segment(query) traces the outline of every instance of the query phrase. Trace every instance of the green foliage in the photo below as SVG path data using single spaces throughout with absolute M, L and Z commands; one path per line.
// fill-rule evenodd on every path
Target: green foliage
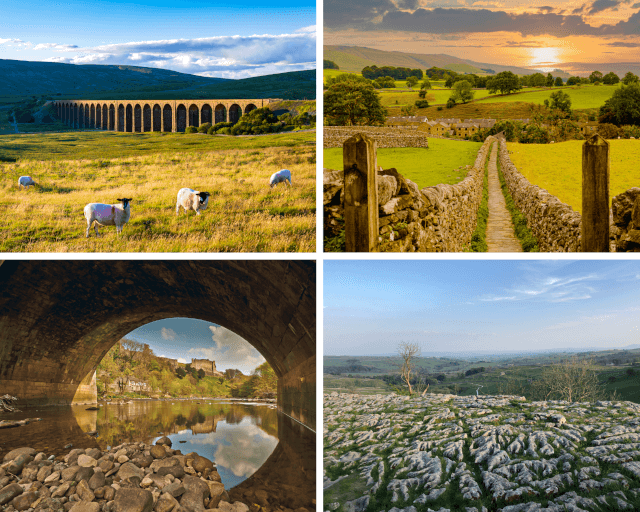
M 416 100 L 415 102 L 415 106 L 418 108 L 426 108 L 429 106 L 429 102 L 426 100 Z
M 590 83 L 602 82 L 603 76 L 602 72 L 596 71 L 595 71 L 590 74 L 589 79 Z
M 187 374 L 187 372 L 184 368 L 180 367 L 179 366 L 176 370 L 176 374 L 180 379 L 184 378 Z
M 332 60 L 323 59 L 323 69 L 339 69 L 339 67 L 335 62 L 331 61 Z
M 610 72 L 603 76 L 602 82 L 607 85 L 614 85 L 620 82 L 620 78 L 613 72 Z
M 411 88 L 412 88 L 419 82 L 418 77 L 414 76 L 409 76 L 406 81 L 408 87 Z
M 370 81 L 355 75 L 344 74 L 327 81 L 328 87 L 324 94 L 324 114 L 326 124 L 342 126 L 369 125 L 380 125 L 384 123 L 387 113 L 380 103 L 380 98 Z
M 199 132 L 197 128 L 193 126 L 190 126 L 186 128 L 184 133 L 187 134 L 191 134 Z
M 550 94 L 550 101 L 545 100 L 544 105 L 552 109 L 557 109 L 566 113 L 571 114 L 571 100 L 570 95 L 562 91 L 556 91 Z
M 417 109 L 415 105 L 408 105 L 401 108 L 401 114 L 404 116 L 414 116 L 416 112 Z
M 556 87 L 560 87 L 564 85 L 563 81 L 561 77 L 556 77 L 554 84 Z
M 412 76 L 422 80 L 423 74 L 422 69 L 412 69 L 404 67 L 400 67 L 384 66 L 379 68 L 375 65 L 373 66 L 367 66 L 361 70 L 362 76 L 368 79 L 373 80 L 380 77 L 391 77 L 398 80 L 405 80 Z
M 622 81 L 624 85 L 629 85 L 634 83 L 638 83 L 639 79 L 636 75 L 629 71 L 625 75 Z
M 452 97 L 451 97 L 447 100 L 446 107 L 446 108 L 450 109 L 454 107 L 456 104 L 456 100 Z
M 396 88 L 396 84 L 394 78 L 388 76 L 386 77 L 382 77 L 376 78 L 373 82 L 373 84 L 374 88 L 378 89 L 387 88 Z
M 461 80 L 463 81 L 458 81 L 453 85 L 451 98 L 456 102 L 461 101 L 459 102 L 465 103 L 473 99 L 474 95 L 472 88 L 472 84 L 465 80 Z
M 611 123 L 617 126 L 628 125 L 636 125 L 640 124 L 640 83 L 634 82 L 627 85 L 623 85 L 614 91 L 612 97 L 605 101 L 599 112 L 600 116 L 599 123 Z
M 509 71 L 504 71 L 487 80 L 486 86 L 490 93 L 492 94 L 498 91 L 502 94 L 510 94 L 522 88 L 518 76 Z
M 568 86 L 571 86 L 580 84 L 581 80 L 580 77 L 569 77 L 566 82 Z
M 616 139 L 621 134 L 622 130 L 615 125 L 610 123 L 600 123 L 597 128 L 597 133 L 601 135 L 604 139 Z
M 255 109 L 242 116 L 238 122 L 230 128 L 231 135 L 244 135 L 257 134 L 274 133 L 280 131 L 283 125 L 278 120 L 274 113 L 267 107 Z
M 212 124 L 210 123 L 203 123 L 203 124 L 199 126 L 197 130 L 199 134 L 200 133 L 208 133 L 211 128 L 212 128 Z
M 427 90 L 432 88 L 431 82 L 430 82 L 428 78 L 426 78 L 422 81 L 421 86 L 421 90 Z

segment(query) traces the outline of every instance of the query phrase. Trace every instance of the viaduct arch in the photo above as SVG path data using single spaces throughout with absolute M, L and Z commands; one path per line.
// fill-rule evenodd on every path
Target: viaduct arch
M 231 122 L 236 123 L 244 115 L 257 108 L 262 108 L 281 99 L 270 99 L 176 100 L 58 100 L 53 103 L 60 119 L 69 126 L 80 129 L 96 129 L 126 132 L 184 132 L 188 126 L 198 127 L 205 123 Z
M 0 388 L 2 392 L 17 396 L 24 405 L 60 405 L 96 402 L 95 369 L 108 350 L 123 336 L 138 327 L 156 320 L 172 317 L 191 317 L 222 325 L 244 338 L 256 348 L 272 366 L 278 376 L 278 409 L 290 417 L 315 430 L 315 395 L 316 329 L 315 262 L 300 261 L 26 261 L 6 260 L 0 266 L 0 363 Z

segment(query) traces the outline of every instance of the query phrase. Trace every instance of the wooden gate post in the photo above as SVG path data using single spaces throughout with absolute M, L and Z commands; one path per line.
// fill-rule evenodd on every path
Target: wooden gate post
M 582 224 L 581 233 L 582 237 L 581 252 L 609 252 L 609 143 L 599 135 L 595 134 L 584 143 L 582 149 Z
M 379 227 L 378 222 L 377 175 L 376 144 L 374 140 L 362 134 L 358 133 L 345 141 L 343 145 L 344 187 L 345 240 L 346 252 L 376 252 L 378 248 Z

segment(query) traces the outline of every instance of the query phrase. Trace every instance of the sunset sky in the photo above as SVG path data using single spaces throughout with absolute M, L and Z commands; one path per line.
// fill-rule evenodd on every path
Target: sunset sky
M 533 0 L 526 2 L 516 0 L 324 0 L 324 45 L 362 46 L 384 50 L 431 54 L 445 54 L 481 62 L 551 70 L 557 67 L 573 74 L 584 74 L 593 68 L 593 64 L 608 63 L 638 62 L 640 55 L 640 0 L 611 0 L 563 1 Z
M 58 62 L 72 64 L 96 64 L 129 65 L 159 68 L 211 77 L 240 78 L 292 71 L 315 69 L 316 49 L 316 17 L 315 0 L 242 0 L 238 1 L 182 0 L 68 0 L 61 2 L 54 0 L 2 0 L 0 10 L 0 59 Z

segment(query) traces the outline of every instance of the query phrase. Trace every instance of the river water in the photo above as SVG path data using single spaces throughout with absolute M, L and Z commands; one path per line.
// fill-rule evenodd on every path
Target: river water
M 59 407 L 24 407 L 18 412 L 2 414 L 2 419 L 13 420 L 28 418 L 41 418 L 23 426 L 0 430 L 0 458 L 11 449 L 27 446 L 60 457 L 74 448 L 98 447 L 102 450 L 127 442 L 144 442 L 150 445 L 165 434 L 172 440 L 172 448 L 181 450 L 183 454 L 194 452 L 213 461 L 216 465 L 226 489 L 236 488 L 235 496 L 242 500 L 242 493 L 251 493 L 260 487 L 269 490 L 284 504 L 312 507 L 315 496 L 315 434 L 277 411 L 274 404 L 254 403 L 199 399 L 195 400 L 136 400 L 129 403 L 100 403 L 98 410 L 88 410 L 87 406 Z M 261 468 L 260 472 L 251 478 Z

